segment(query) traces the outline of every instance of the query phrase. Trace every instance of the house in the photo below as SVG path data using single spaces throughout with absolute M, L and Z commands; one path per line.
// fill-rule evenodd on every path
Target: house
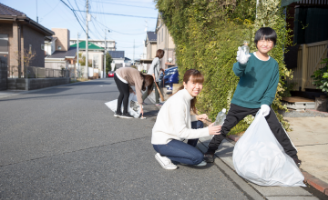
M 144 45 L 145 45 L 144 47 L 143 54 L 140 59 L 135 60 L 135 65 L 139 71 L 148 71 L 153 59 L 156 57 L 157 47 L 157 35 L 152 31 L 147 31 L 146 40 L 145 38 Z
M 146 38 L 145 43 L 147 50 L 147 55 L 146 59 L 150 59 L 153 60 L 156 56 L 156 52 L 158 48 L 157 47 L 157 36 L 155 32 L 148 31 L 147 33 L 147 37 Z
M 170 67 L 176 66 L 175 48 L 175 44 L 173 39 L 170 34 L 162 18 L 160 13 L 159 12 L 157 20 L 155 33 L 157 36 L 157 49 L 163 49 L 165 52 L 163 59 L 162 57 L 161 68 L 166 69 Z
M 286 18 L 287 26 L 293 30 L 293 41 L 296 45 L 289 48 L 289 52 L 285 55 L 285 59 L 286 67 L 293 70 L 293 80 L 287 80 L 287 84 L 294 87 L 291 89 L 298 92 L 294 92 L 295 95 L 314 99 L 313 93 L 318 96 L 319 91 L 312 83 L 313 81 L 311 77 L 316 70 L 325 66 L 325 63 L 321 63 L 322 59 L 327 58 L 328 54 L 328 1 L 302 0 L 292 0 L 288 1 L 282 1 L 282 6 L 287 6 L 287 14 Z
M 101 74 L 103 74 L 104 58 L 104 49 L 90 42 L 88 42 L 88 49 L 89 77 L 93 77 L 96 78 L 100 77 Z M 86 51 L 85 53 L 86 47 L 86 42 L 84 41 L 80 41 L 78 47 L 79 45 L 79 55 L 80 63 L 82 59 L 85 62 Z M 82 74 L 85 74 L 86 72 L 85 66 L 81 65 L 82 69 Z M 76 44 L 69 46 L 72 48 L 77 48 L 77 44 Z
M 113 60 L 111 65 L 112 71 L 113 71 L 119 68 L 124 67 L 125 67 L 125 52 L 123 51 L 109 51 L 106 53 L 109 53 L 111 55 L 112 59 Z
M 44 48 L 46 56 L 45 59 L 45 66 L 46 68 L 55 69 L 60 69 L 64 68 L 66 69 L 70 68 L 74 68 L 74 64 L 76 63 L 76 60 L 75 60 L 77 48 L 75 47 L 70 47 L 69 42 L 70 35 L 70 31 L 68 29 L 62 28 L 52 28 L 52 30 L 55 34 L 51 37 L 50 36 L 45 38 L 45 48 Z
M 91 43 L 96 45 L 102 48 L 105 48 L 106 45 L 106 51 L 116 51 L 116 42 L 113 40 L 106 40 L 106 44 L 105 41 L 105 40 L 92 39 L 88 39 L 88 42 L 92 42 Z M 85 39 L 78 39 L 80 40 L 74 39 L 70 39 L 70 45 L 73 45 L 77 43 L 77 41 L 82 42 L 80 41 L 85 41 Z
M 52 36 L 54 33 L 40 24 L 31 19 L 22 12 L 19 11 L 0 3 L 0 60 L 1 64 L 0 77 L 0 90 L 6 88 L 6 80 L 9 76 L 14 77 L 24 77 L 26 68 L 28 66 L 44 67 L 44 41 L 46 36 Z M 30 57 L 33 55 L 33 58 Z

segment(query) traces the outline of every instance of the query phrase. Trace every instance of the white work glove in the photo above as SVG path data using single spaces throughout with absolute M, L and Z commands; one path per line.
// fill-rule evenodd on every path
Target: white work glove
M 263 104 L 262 106 L 261 104 L 261 108 L 260 111 L 264 117 L 268 116 L 270 112 L 270 110 L 271 110 L 269 106 L 265 104 Z
M 237 55 L 236 59 L 240 64 L 245 65 L 248 61 L 248 60 L 251 55 L 249 54 L 246 55 L 244 51 L 243 51 L 241 47 L 238 47 Z

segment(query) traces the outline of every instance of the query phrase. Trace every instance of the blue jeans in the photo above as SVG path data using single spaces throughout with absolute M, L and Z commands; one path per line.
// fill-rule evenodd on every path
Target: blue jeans
M 153 147 L 157 152 L 161 154 L 161 156 L 165 156 L 174 161 L 185 164 L 192 165 L 196 165 L 202 162 L 204 157 L 202 152 L 195 148 L 197 144 L 198 140 L 199 139 L 189 139 L 187 144 L 181 141 L 172 139 L 168 144 L 164 145 L 153 145 Z M 203 122 L 199 121 L 196 121 L 191 124 L 193 129 L 203 128 Z

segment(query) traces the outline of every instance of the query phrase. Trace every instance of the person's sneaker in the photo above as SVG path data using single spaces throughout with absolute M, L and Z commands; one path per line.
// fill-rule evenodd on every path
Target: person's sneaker
M 302 161 L 297 158 L 298 157 L 294 157 L 292 158 L 297 166 L 300 167 L 300 166 L 302 162 Z
M 193 166 L 197 167 L 203 167 L 207 165 L 207 162 L 203 161 L 202 162 L 196 165 Z
M 173 164 L 171 160 L 168 158 L 164 156 L 161 156 L 158 152 L 155 156 L 155 158 L 162 167 L 167 170 L 172 170 L 177 169 L 177 166 Z
M 210 153 L 208 152 L 204 154 L 204 161 L 208 163 L 213 163 L 214 161 L 214 153 Z
M 124 113 L 118 117 L 126 119 L 130 119 L 135 118 L 128 113 Z
M 114 117 L 120 117 L 118 116 L 122 115 L 122 113 L 115 111 L 114 113 Z

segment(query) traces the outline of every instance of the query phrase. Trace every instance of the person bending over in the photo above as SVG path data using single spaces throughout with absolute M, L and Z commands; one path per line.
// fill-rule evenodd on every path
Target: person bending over
M 137 70 L 133 68 L 129 67 L 123 67 L 116 70 L 114 75 L 114 79 L 116 84 L 119 91 L 119 95 L 117 101 L 117 110 L 114 114 L 115 117 L 124 118 L 128 119 L 129 118 L 133 118 L 128 112 L 128 107 L 129 93 L 134 93 L 134 92 L 130 86 L 131 85 L 135 86 L 136 94 L 138 102 L 140 106 L 142 116 L 143 116 L 143 112 L 142 103 L 143 103 L 141 90 L 146 91 L 144 90 L 148 89 L 147 92 L 151 94 L 151 88 L 153 88 L 153 85 L 154 81 L 152 76 L 143 74 Z M 123 103 L 123 112 L 122 114 L 120 107 L 121 109 L 122 101 Z

